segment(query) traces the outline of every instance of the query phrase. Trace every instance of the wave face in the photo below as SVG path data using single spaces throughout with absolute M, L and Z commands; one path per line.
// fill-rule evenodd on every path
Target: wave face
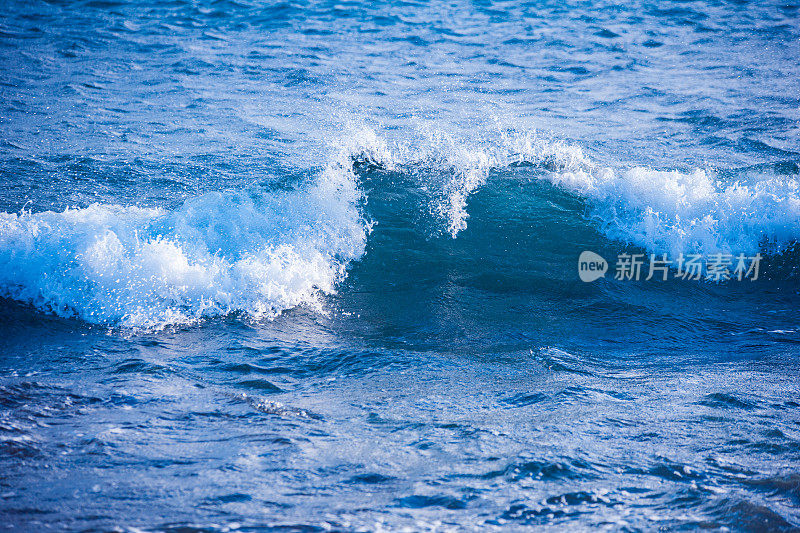
M 302 305 L 319 307 L 318 293 L 330 293 L 345 274 L 348 263 L 363 256 L 368 228 L 358 211 L 360 196 L 350 169 L 332 164 L 310 186 L 293 191 L 268 191 L 216 192 L 189 199 L 174 211 L 96 204 L 85 208 L 43 213 L 0 214 L 0 290 L 4 296 L 27 302 L 65 317 L 76 316 L 90 323 L 150 329 L 238 312 L 253 318 L 273 317 L 285 309 Z

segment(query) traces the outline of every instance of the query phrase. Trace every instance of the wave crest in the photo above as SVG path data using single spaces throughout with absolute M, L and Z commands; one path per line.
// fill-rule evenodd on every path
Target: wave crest
M 426 191 L 431 200 L 429 210 L 434 217 L 442 221 L 442 228 L 454 238 L 467 227 L 469 196 L 487 183 L 492 171 L 503 171 L 520 167 L 534 167 L 529 176 L 548 182 L 585 200 L 588 215 L 608 238 L 636 245 L 656 253 L 668 253 L 675 256 L 681 253 L 753 253 L 768 246 L 772 252 L 784 249 L 800 237 L 800 182 L 796 173 L 785 175 L 767 172 L 763 168 L 739 169 L 740 178 L 735 180 L 710 169 L 662 170 L 645 167 L 614 168 L 596 163 L 578 147 L 531 132 L 500 130 L 480 138 L 465 139 L 424 126 L 415 140 L 389 143 L 371 130 L 363 129 L 354 135 L 353 157 L 392 171 L 401 171 L 415 178 L 418 187 Z

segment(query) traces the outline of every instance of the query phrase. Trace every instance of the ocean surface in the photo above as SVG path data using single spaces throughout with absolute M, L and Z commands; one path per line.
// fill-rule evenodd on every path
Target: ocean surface
M 796 1 L 609 1 L 289 2 L 159 0 L 5 1 L 0 12 L 0 530 L 113 532 L 320 531 L 652 531 L 656 530 L 797 531 L 800 527 L 800 188 L 800 4 Z M 758 274 L 713 279 L 708 262 L 714 257 L 760 259 Z M 578 257 L 589 250 L 608 261 L 606 274 L 592 283 L 580 281 Z M 681 277 L 677 260 L 695 256 L 707 261 L 699 279 Z M 619 257 L 643 258 L 640 280 L 619 275 Z M 671 269 L 646 279 L 653 257 L 673 261 Z

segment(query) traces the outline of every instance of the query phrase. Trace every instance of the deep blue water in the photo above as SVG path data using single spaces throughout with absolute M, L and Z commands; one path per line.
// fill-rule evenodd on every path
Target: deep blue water
M 623 530 L 797 531 L 800 526 L 800 34 L 800 5 L 793 1 L 537 2 L 329 2 L 33 0 L 1 3 L 0 37 L 0 528 L 15 531 L 320 531 Z M 673 268 L 667 281 L 614 279 L 614 259 L 621 254 L 763 256 L 758 280 L 679 280 Z M 578 255 L 588 249 L 610 261 L 607 276 L 588 284 L 578 278 Z

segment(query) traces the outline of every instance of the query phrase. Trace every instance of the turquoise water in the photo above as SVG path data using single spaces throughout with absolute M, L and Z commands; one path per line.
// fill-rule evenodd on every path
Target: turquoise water
M 800 5 L 701 1 L 630 4 L 521 2 L 279 3 L 174 1 L 4 2 L 0 37 L 0 523 L 19 531 L 254 531 L 673 530 L 793 531 L 800 527 L 799 239 L 800 235 Z M 677 258 L 741 257 L 761 257 L 759 273 L 740 280 L 680 279 Z M 578 256 L 590 250 L 609 262 L 606 275 L 588 284 L 579 278 Z M 641 280 L 616 275 L 621 253 L 643 258 Z M 651 254 L 674 261 L 667 280 L 645 279 Z

